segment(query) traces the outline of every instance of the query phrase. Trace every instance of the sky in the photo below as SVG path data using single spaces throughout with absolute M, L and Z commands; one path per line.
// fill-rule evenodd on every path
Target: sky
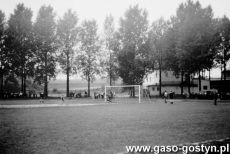
M 0 0 L 1 1 L 0 9 L 5 12 L 7 19 L 13 11 L 18 3 L 24 3 L 27 7 L 31 8 L 34 14 L 33 19 L 34 20 L 36 19 L 37 13 L 39 9 L 42 5 L 51 5 L 54 9 L 58 17 L 62 17 L 64 13 L 69 9 L 71 9 L 77 13 L 80 20 L 80 22 L 86 19 L 94 19 L 97 21 L 99 28 L 102 27 L 105 17 L 110 13 L 115 19 L 116 23 L 120 23 L 119 22 L 120 17 L 124 16 L 124 12 L 132 5 L 138 4 L 141 8 L 145 8 L 149 14 L 149 19 L 150 23 L 162 17 L 166 19 L 170 19 L 170 16 L 175 15 L 177 9 L 180 3 L 187 1 L 185 0 Z M 199 0 L 203 7 L 210 5 L 212 6 L 215 17 L 221 17 L 224 15 L 230 16 L 230 11 L 229 7 L 230 1 L 228 0 Z
M 80 22 L 86 19 L 88 20 L 95 19 L 97 22 L 99 29 L 99 31 L 102 30 L 104 20 L 107 15 L 111 14 L 115 19 L 115 24 L 118 25 L 120 17 L 123 17 L 126 10 L 131 6 L 138 4 L 142 8 L 147 10 L 149 22 L 151 23 L 161 17 L 168 19 L 172 16 L 176 14 L 176 11 L 178 7 L 182 2 L 186 2 L 188 0 L 0 0 L 0 9 L 5 13 L 7 20 L 10 15 L 14 10 L 18 3 L 24 3 L 26 7 L 30 7 L 33 12 L 33 21 L 35 20 L 39 9 L 42 5 L 50 5 L 53 7 L 58 19 L 59 18 L 62 17 L 64 13 L 69 9 L 71 9 L 77 13 Z M 214 17 L 221 17 L 225 15 L 230 18 L 230 10 L 229 8 L 230 4 L 230 0 L 199 0 L 202 6 L 202 7 L 206 7 L 210 4 L 213 10 Z M 217 77 L 221 74 L 214 71 L 211 73 L 213 77 Z

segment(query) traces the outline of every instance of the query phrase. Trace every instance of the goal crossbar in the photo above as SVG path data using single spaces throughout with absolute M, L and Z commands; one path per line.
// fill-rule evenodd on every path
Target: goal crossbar
M 123 88 L 134 87 L 138 87 L 139 91 L 138 89 L 139 95 L 139 103 L 141 103 L 141 97 L 140 99 L 141 90 L 141 86 L 139 85 L 125 85 L 121 86 L 105 86 L 105 97 L 104 98 L 106 103 L 107 99 L 107 93 L 106 89 L 109 88 L 117 88 L 115 87 L 120 88 L 118 87 Z

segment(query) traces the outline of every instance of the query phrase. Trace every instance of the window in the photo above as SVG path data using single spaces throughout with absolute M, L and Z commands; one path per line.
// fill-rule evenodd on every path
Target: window
M 159 87 L 157 87 L 157 91 L 159 91 Z
M 207 90 L 207 86 L 203 86 L 203 90 Z
M 155 87 L 152 87 L 152 90 L 155 91 Z

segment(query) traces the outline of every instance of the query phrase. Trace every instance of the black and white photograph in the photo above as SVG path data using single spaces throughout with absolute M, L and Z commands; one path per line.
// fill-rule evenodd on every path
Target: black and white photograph
M 0 0 L 0 154 L 230 154 L 230 0 L 64 0 Z

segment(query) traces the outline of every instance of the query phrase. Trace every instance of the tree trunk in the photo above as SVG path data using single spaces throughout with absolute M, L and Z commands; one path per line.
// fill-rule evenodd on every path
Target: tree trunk
M 109 81 L 110 79 L 109 83 L 110 81 L 110 86 L 112 86 L 112 72 L 111 74 L 112 69 L 111 64 L 112 66 L 111 61 L 111 51 L 109 50 L 110 55 L 109 60 Z
M 23 81 L 23 90 L 22 93 L 23 91 L 23 96 L 25 96 L 26 92 L 26 74 L 25 67 L 23 67 L 23 75 L 22 73 Z
M 44 97 L 47 98 L 48 96 L 48 75 L 47 66 L 48 68 L 47 62 L 48 64 L 47 59 L 47 53 L 45 53 L 45 79 L 44 83 L 45 81 L 44 86 Z
M 111 73 L 111 69 L 110 71 L 109 78 L 110 82 L 109 80 L 110 84 L 111 87 L 112 85 L 112 80 Z
M 224 66 L 223 70 L 224 68 L 223 73 L 223 77 L 225 81 L 226 79 L 226 61 L 224 61 L 224 65 L 223 68 Z
M 23 94 L 24 90 L 24 81 L 23 72 L 21 75 L 21 91 Z
M 3 86 L 4 82 L 3 78 L 3 74 L 1 72 L 0 79 L 0 98 L 4 99 L 3 98 Z
M 69 55 L 67 52 L 67 73 L 66 71 L 67 77 L 66 90 L 66 97 L 69 97 Z
M 24 84 L 23 87 L 24 85 L 23 91 L 24 89 L 23 94 L 26 94 L 26 75 L 24 73 Z
M 221 72 L 221 81 L 223 79 L 222 68 L 222 62 L 220 66 Z
M 191 91 L 190 87 L 191 88 L 190 80 L 190 72 L 188 75 L 188 93 L 190 97 Z
M 90 76 L 88 74 L 88 97 L 90 97 Z
M 161 77 L 162 71 L 162 70 L 161 66 L 162 68 L 161 63 L 161 57 L 160 55 L 159 64 L 159 95 L 161 98 L 162 92 L 161 93 L 162 81 L 162 75 Z
M 201 77 L 200 70 L 198 76 L 199 74 L 199 82 L 198 80 L 199 84 L 198 82 L 199 89 L 199 92 L 201 92 Z
M 184 72 L 182 70 L 181 75 L 181 94 L 182 96 L 184 92 L 183 91 L 183 86 L 184 82 L 183 84 L 184 80 L 183 82 Z
M 223 56 L 224 64 L 223 68 L 224 66 L 223 76 L 224 74 L 224 80 L 226 80 L 226 50 L 224 48 L 224 58 Z
M 131 87 L 129 88 L 130 96 L 131 97 L 135 97 L 135 87 Z
M 67 77 L 66 90 L 66 97 L 69 97 L 69 72 L 67 68 Z
M 209 82 L 211 79 L 211 69 L 209 69 Z
M 132 88 L 133 92 L 133 97 L 135 97 L 135 87 Z

